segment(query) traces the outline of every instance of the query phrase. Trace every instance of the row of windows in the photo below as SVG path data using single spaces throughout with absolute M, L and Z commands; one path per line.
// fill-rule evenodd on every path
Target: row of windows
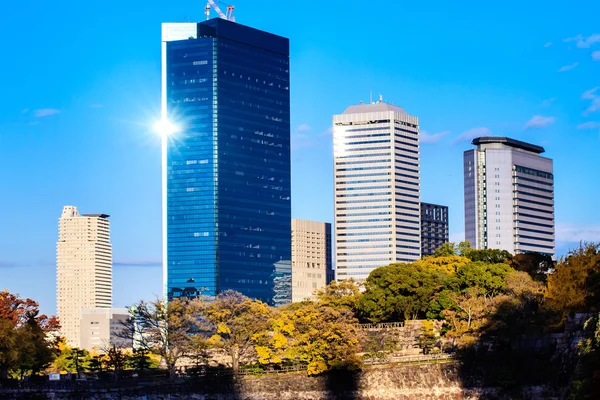
M 388 169 L 391 167 L 389 166 L 375 166 L 371 167 L 367 167 L 351 168 L 340 168 L 336 169 L 337 172 L 354 171 L 367 171 L 381 169 Z M 365 174 L 366 177 L 369 174 Z
M 520 235 L 515 235 L 516 238 L 522 239 L 522 238 L 534 240 L 538 241 L 554 243 L 554 240 L 552 239 L 548 239 L 537 237 L 522 235 L 518 234 Z
M 546 172 L 530 168 L 520 166 L 516 165 L 515 168 L 516 172 L 519 172 L 548 179 L 553 180 L 553 174 L 551 173 Z
M 516 179 L 520 185 L 520 181 L 524 180 L 530 182 L 535 183 L 541 185 L 553 187 L 553 182 L 542 181 L 535 179 L 533 179 L 528 177 L 518 176 Z
M 365 225 L 361 226 L 354 226 L 342 227 L 338 226 L 336 230 L 353 230 L 370 229 L 392 228 L 392 225 L 371 225 L 363 226 Z
M 350 217 L 369 216 L 378 215 L 390 215 L 391 213 L 391 209 L 390 211 L 374 212 L 363 213 L 343 214 L 336 214 L 337 217 L 345 217 L 349 216 Z
M 355 174 L 348 174 L 336 175 L 336 178 L 350 178 L 369 177 L 390 176 L 392 172 L 378 172 L 376 173 Z
M 516 186 L 518 188 L 526 188 L 542 192 L 553 194 L 555 192 L 551 189 L 544 189 L 538 188 L 534 186 L 526 185 L 519 182 Z
M 336 165 L 353 165 L 362 164 L 383 163 L 388 163 L 392 161 L 389 159 L 379 159 L 381 160 L 376 160 L 356 161 L 351 161 L 353 162 L 348 161 L 336 162 Z M 370 169 L 376 169 L 376 167 L 371 167 L 373 168 L 367 168 Z M 383 168 L 389 168 L 387 166 Z M 337 170 L 340 171 L 344 171 L 342 170 Z M 386 154 L 385 154 L 383 155 L 388 155 Z
M 341 204 L 360 203 L 379 202 L 391 202 L 391 198 L 387 197 L 389 198 L 377 199 L 358 199 L 354 200 L 348 199 L 350 200 L 344 200 L 336 201 L 336 204 Z
M 375 196 L 390 195 L 393 193 L 389 192 L 383 192 L 379 193 L 368 193 L 348 194 L 344 194 L 336 195 L 336 197 L 355 197 L 362 196 Z M 381 200 L 374 200 L 377 201 L 383 201 Z
M 376 251 L 372 252 L 361 252 L 341 253 L 337 253 L 337 256 L 356 256 L 373 255 L 377 255 L 392 254 L 392 251 Z
M 375 157 L 389 157 L 389 153 L 370 153 L 368 154 L 347 155 L 345 156 L 336 156 L 336 159 L 352 158 L 352 159 L 356 158 Z M 374 162 L 372 161 L 363 161 L 366 162 Z
M 389 261 L 393 260 L 390 258 L 365 258 L 363 259 L 341 259 L 337 260 L 339 263 L 344 262 L 374 262 Z M 354 266 L 351 268 L 355 268 Z
M 381 238 L 373 238 L 369 239 L 367 238 L 355 239 L 341 240 L 337 240 L 336 243 L 363 243 L 384 242 L 388 242 L 392 241 L 392 239 L 388 237 L 385 237 Z
M 419 164 L 417 163 L 411 163 L 411 162 L 395 160 L 396 163 L 400 163 L 406 165 L 417 167 L 419 167 Z M 400 154 L 396 153 L 395 155 L 398 157 L 406 157 Z M 413 158 L 414 159 L 418 161 L 418 158 Z M 415 171 L 413 172 L 417 172 L 419 171 Z M 409 157 L 411 158 L 413 157 Z
M 517 198 L 517 199 L 519 203 L 523 202 L 531 204 L 535 204 L 544 206 L 549 207 L 553 207 L 553 204 L 543 203 L 545 202 L 539 202 L 523 198 Z
M 414 154 L 415 154 L 418 156 L 419 153 L 420 152 L 407 149 L 404 149 L 397 146 L 395 146 L 395 150 L 397 150 L 407 152 Z M 419 161 L 419 157 L 415 157 L 404 154 L 396 153 L 396 156 L 400 156 L 406 158 L 414 160 Z
M 359 180 L 343 181 L 337 182 L 338 185 L 355 184 L 374 183 L 386 182 L 390 182 L 392 180 L 390 179 L 375 179 L 373 180 Z
M 417 144 L 395 140 L 395 144 L 398 144 L 408 146 L 419 149 L 419 145 Z M 400 135 L 396 135 L 401 137 L 403 138 L 405 138 L 407 137 Z M 411 140 L 413 139 L 411 138 L 410 138 Z
M 549 196 L 544 196 L 537 194 L 530 193 L 519 190 L 515 190 L 514 193 L 518 195 L 521 194 L 521 195 L 525 195 L 541 199 L 551 200 L 555 199 L 553 197 Z
M 554 218 L 550 218 L 542 217 L 525 213 L 519 212 L 514 213 L 516 219 L 519 219 L 519 217 L 523 217 L 534 218 L 538 220 L 550 221 L 553 222 L 554 220 Z M 519 210 L 522 209 L 526 208 L 524 207 L 519 207 Z
M 338 224 L 351 223 L 357 223 L 364 222 L 362 223 L 377 222 L 392 221 L 392 218 L 378 218 L 376 219 L 368 219 L 348 220 L 341 220 L 337 221 Z M 342 229 L 346 229 L 344 228 L 339 228 Z
M 387 235 L 392 234 L 392 231 L 389 231 L 385 232 L 371 232 L 351 233 L 339 233 L 338 236 L 356 236 L 375 235 Z
M 364 190 L 368 190 L 383 189 L 387 189 L 391 188 L 391 185 L 382 185 L 380 186 L 376 186 L 356 187 L 343 187 L 341 188 L 339 187 L 334 190 L 338 191 L 345 191 Z
M 382 150 L 390 149 L 389 148 L 389 146 L 380 146 L 376 147 L 363 147 L 346 149 L 343 151 L 348 152 L 369 151 Z M 371 155 L 352 155 L 352 157 L 369 156 Z
M 520 204 L 516 207 L 515 206 L 515 211 L 525 210 L 532 211 L 533 211 L 546 214 L 553 215 L 553 211 L 530 207 L 524 206 Z M 536 216 L 535 216 L 535 218 L 541 218 Z
M 369 144 L 386 143 L 390 143 L 390 139 L 384 139 L 386 140 L 380 140 L 366 141 L 348 142 L 344 144 L 346 145 L 356 145 Z

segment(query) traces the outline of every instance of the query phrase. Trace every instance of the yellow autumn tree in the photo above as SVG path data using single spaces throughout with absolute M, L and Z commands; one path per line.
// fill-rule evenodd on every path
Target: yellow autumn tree
M 354 369 L 360 367 L 360 360 L 358 356 L 360 335 L 355 325 L 356 321 L 351 311 L 344 307 L 333 307 L 315 302 L 306 301 L 298 304 L 293 304 L 281 312 L 293 323 L 293 329 L 287 354 L 291 359 L 295 359 L 307 365 L 307 371 L 309 375 L 316 375 L 335 368 Z
M 240 362 L 253 353 L 256 344 L 270 331 L 273 317 L 273 309 L 263 302 L 256 300 L 252 300 L 238 292 L 229 290 L 223 292 L 216 297 L 214 301 L 205 303 L 200 311 L 205 319 L 213 325 L 214 331 L 211 341 L 215 346 L 223 349 L 230 357 L 234 374 L 239 370 Z

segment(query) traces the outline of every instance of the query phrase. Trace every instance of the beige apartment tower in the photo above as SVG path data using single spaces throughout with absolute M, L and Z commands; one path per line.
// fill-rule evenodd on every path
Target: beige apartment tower
M 313 291 L 327 285 L 333 278 L 331 250 L 331 224 L 327 223 L 295 219 L 292 219 L 292 302 L 298 302 L 307 299 L 314 300 Z
M 75 206 L 65 206 L 59 221 L 59 235 L 57 245 L 57 311 L 61 326 L 61 332 L 70 346 L 81 347 L 80 326 L 82 310 L 96 308 L 112 308 L 112 248 L 110 242 L 110 234 L 109 215 L 103 214 L 80 214 Z

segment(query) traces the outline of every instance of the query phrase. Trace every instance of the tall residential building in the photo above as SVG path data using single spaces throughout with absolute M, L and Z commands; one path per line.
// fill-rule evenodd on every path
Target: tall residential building
M 448 207 L 445 206 L 427 203 L 421 203 L 421 251 L 422 257 L 433 255 L 436 249 L 440 248 L 445 243 L 449 242 L 449 230 Z
M 79 347 L 81 342 L 80 337 L 80 319 L 82 310 L 92 308 L 110 308 L 112 304 L 112 247 L 110 243 L 110 234 L 109 215 L 103 214 L 80 214 L 75 206 L 65 206 L 59 221 L 59 232 L 57 246 L 57 311 L 61 326 L 61 333 L 66 339 L 70 346 Z
M 132 341 L 119 337 L 120 332 L 125 328 L 124 324 L 130 316 L 128 308 L 98 308 L 96 309 L 85 309 L 81 311 L 80 334 L 81 338 L 79 347 L 90 351 L 94 350 L 104 352 L 111 346 L 115 345 L 119 348 L 132 348 Z
M 420 185 L 419 122 L 417 117 L 410 116 L 400 107 L 385 103 L 380 99 L 378 103 L 350 106 L 340 115 L 333 116 L 334 165 L 335 175 L 335 249 L 336 280 L 352 278 L 363 281 L 374 268 L 396 262 L 410 262 L 420 258 L 421 248 L 420 221 Z
M 281 284 L 289 280 L 291 261 L 289 39 L 222 19 L 213 19 L 200 23 L 165 23 L 162 27 L 162 106 L 162 116 L 180 127 L 180 131 L 163 139 L 163 282 L 167 298 L 205 295 L 212 296 L 230 288 L 271 304 L 291 301 L 291 290 L 283 290 Z
M 481 137 L 473 140 L 472 144 L 478 147 L 464 152 L 465 232 L 466 240 L 470 242 L 473 248 L 482 249 L 491 248 L 505 250 L 511 253 L 536 252 L 553 255 L 555 246 L 553 161 L 539 155 L 546 150 L 539 146 L 504 137 Z
M 313 291 L 321 288 L 327 285 L 333 278 L 332 260 L 331 251 L 331 224 L 328 223 L 294 219 L 292 221 L 292 300 L 296 302 L 308 299 L 314 300 Z

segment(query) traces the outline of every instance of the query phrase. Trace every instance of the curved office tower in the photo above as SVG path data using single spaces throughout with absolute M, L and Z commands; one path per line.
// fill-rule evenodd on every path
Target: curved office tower
M 231 289 L 272 304 L 281 304 L 291 301 L 291 239 L 290 158 L 289 41 L 285 38 L 222 19 L 214 19 L 200 23 L 163 23 L 163 116 L 181 128 L 163 141 L 163 281 L 165 293 L 168 298 L 204 295 L 213 296 L 222 291 Z
M 537 252 L 553 256 L 555 244 L 553 160 L 539 155 L 545 151 L 543 147 L 504 137 L 480 137 L 471 141 L 476 148 L 464 152 L 465 237 L 475 249 L 501 249 L 512 253 Z

